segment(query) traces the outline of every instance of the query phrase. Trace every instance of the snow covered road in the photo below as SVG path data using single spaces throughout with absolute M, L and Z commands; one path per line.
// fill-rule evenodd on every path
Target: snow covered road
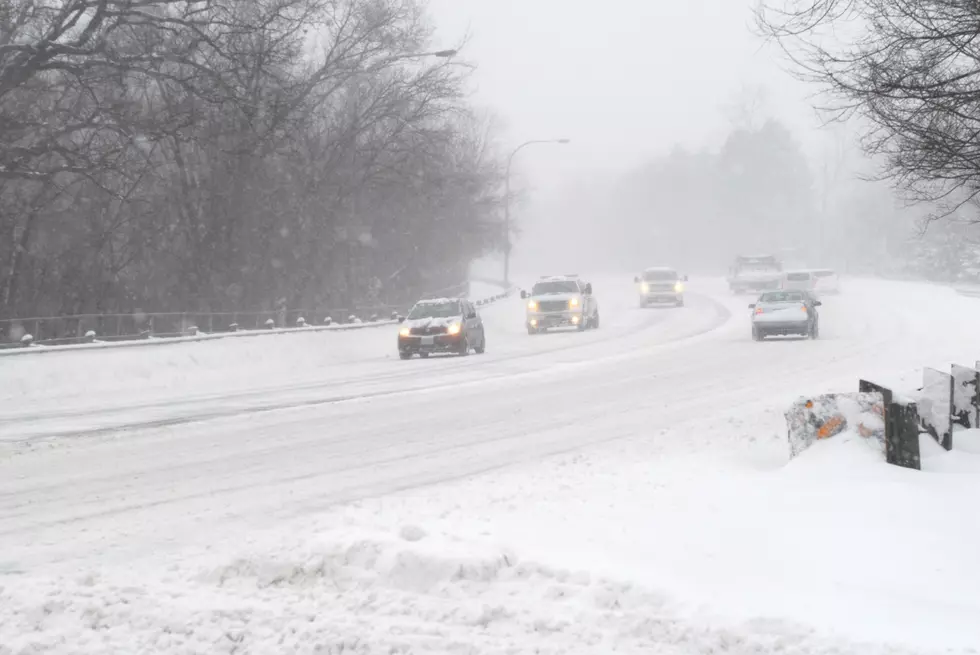
M 980 539 L 971 503 L 980 486 L 970 458 L 955 464 L 962 472 L 915 496 L 945 498 L 941 513 L 920 502 L 914 520 L 930 520 L 927 537 L 912 539 L 896 527 L 908 519 L 874 507 L 910 480 L 844 448 L 787 468 L 781 410 L 799 395 L 856 388 L 859 376 L 914 386 L 921 368 L 976 360 L 980 302 L 925 285 L 853 280 L 821 309 L 822 339 L 751 342 L 745 298 L 731 298 L 717 280 L 693 280 L 685 309 L 640 310 L 628 280 L 595 279 L 604 324 L 595 332 L 526 336 L 519 299 L 483 310 L 490 344 L 486 355 L 401 362 L 395 354 L 393 329 L 221 341 L 115 352 L 59 354 L 0 363 L 0 573 L 0 625 L 18 626 L 18 648 L 34 642 L 53 652 L 72 633 L 76 652 L 205 652 L 226 637 L 201 628 L 185 634 L 163 619 L 173 613 L 192 626 L 182 602 L 216 611 L 245 602 L 263 621 L 246 621 L 239 652 L 267 652 L 285 626 L 271 615 L 310 612 L 330 617 L 294 652 L 315 652 L 314 644 L 360 637 L 361 652 L 384 652 L 404 641 L 408 652 L 505 652 L 516 643 L 550 652 L 605 652 L 610 637 L 627 653 L 658 643 L 668 652 L 773 652 L 778 641 L 785 652 L 874 652 L 830 637 L 955 648 L 979 644 L 980 565 L 964 546 Z M 140 620 L 123 642 L 84 634 L 73 604 L 93 588 L 124 599 Z M 903 582 L 886 576 L 891 557 L 868 562 L 861 548 L 884 548 L 883 535 L 905 542 L 897 554 L 943 548 L 943 563 Z M 514 601 L 522 575 L 552 589 L 589 591 L 589 611 Z M 367 609 L 369 592 L 414 614 L 415 626 L 396 640 L 387 609 Z M 459 630 L 439 602 L 446 585 L 475 608 Z M 755 627 L 728 632 L 689 615 L 691 604 Z M 319 604 L 301 590 L 323 596 L 325 582 L 352 584 L 343 597 Z M 503 557 L 538 562 L 502 585 Z M 284 567 L 306 582 L 271 585 L 265 576 Z M 176 600 L 163 610 L 140 606 L 139 596 L 160 594 Z M 234 584 L 215 587 L 204 571 L 218 570 Z M 838 491 L 821 489 L 821 476 L 840 474 Z M 38 609 L 57 596 L 59 623 Z M 459 648 L 432 648 L 437 631 Z M 104 582 L 79 583 L 81 572 L 104 574 Z M 389 617 L 370 630 L 357 617 Z M 329 562 L 309 570 L 310 551 Z M 854 487 L 849 478 L 874 481 Z

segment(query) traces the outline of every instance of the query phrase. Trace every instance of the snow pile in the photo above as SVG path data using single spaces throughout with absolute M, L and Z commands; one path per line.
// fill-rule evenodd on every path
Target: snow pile
M 873 439 L 883 454 L 885 450 L 885 442 L 884 407 L 881 395 L 876 393 L 851 393 L 849 394 L 826 394 L 811 398 L 802 398 L 792 405 L 786 413 L 791 457 L 797 456 L 819 439 L 829 438 L 848 429 L 860 436 Z
M 59 402 L 106 393 L 153 392 L 204 390 L 223 390 L 257 385 L 264 378 L 289 370 L 295 376 L 319 372 L 332 365 L 366 360 L 394 352 L 395 328 L 381 328 L 376 330 L 333 332 L 311 332 L 296 330 L 286 334 L 244 339 L 222 339 L 211 341 L 169 344 L 161 347 L 119 348 L 91 351 L 69 351 L 4 359 L 0 368 L 0 405 L 13 404 L 24 398 L 58 396 Z
M 848 431 L 818 442 L 788 463 L 779 412 L 740 411 L 708 424 L 693 421 L 618 444 L 426 489 L 355 503 L 277 526 L 273 531 L 191 552 L 78 576 L 5 576 L 0 583 L 0 655 L 28 653 L 552 653 L 583 654 L 604 653 L 846 655 L 966 653 L 980 642 L 980 564 L 974 554 L 980 528 L 972 519 L 980 489 L 980 430 L 958 433 L 961 451 L 924 450 L 922 473 L 888 466 L 868 440 Z
M 342 536 L 333 534 L 273 559 L 259 553 L 204 572 L 181 566 L 164 576 L 134 587 L 131 577 L 94 575 L 71 580 L 44 580 L 23 588 L 0 588 L 0 654 L 39 653 L 417 653 L 630 653 L 758 655 L 775 652 L 791 655 L 900 654 L 914 652 L 816 637 L 807 628 L 778 619 L 758 619 L 739 624 L 719 625 L 704 617 L 683 616 L 668 597 L 630 583 L 600 579 L 585 571 L 573 571 L 522 561 L 504 550 L 435 534 L 410 543 L 381 533 Z
M 142 347 L 141 342 L 131 342 L 134 347 L 114 347 L 61 351 L 4 358 L 0 367 L 0 423 L 8 416 L 21 418 L 26 412 L 39 415 L 90 406 L 96 397 L 101 405 L 127 404 L 138 399 L 160 401 L 206 395 L 226 394 L 264 388 L 281 389 L 284 385 L 318 381 L 333 377 L 351 377 L 336 370 L 340 366 L 357 365 L 366 376 L 374 373 L 371 367 L 392 359 L 397 360 L 396 338 L 399 327 L 395 321 L 389 325 L 363 330 L 288 329 L 271 331 L 253 338 L 221 338 L 203 341 L 170 341 L 159 347 Z M 489 290 L 489 285 L 475 285 L 481 294 Z M 496 308 L 485 307 L 480 312 L 492 313 Z

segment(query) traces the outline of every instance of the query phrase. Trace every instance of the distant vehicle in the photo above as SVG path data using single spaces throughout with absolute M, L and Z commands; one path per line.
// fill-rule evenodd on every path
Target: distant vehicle
M 821 295 L 836 294 L 840 293 L 840 281 L 838 273 L 831 269 L 815 269 L 812 271 L 814 278 L 814 290 L 817 295 Z
M 681 277 L 674 269 L 667 267 L 653 267 L 645 270 L 642 275 L 634 278 L 634 282 L 639 285 L 639 306 L 644 308 L 654 304 L 668 303 L 679 307 L 684 305 L 684 283 L 688 280 L 687 276 Z
M 575 275 L 541 277 L 534 285 L 530 292 L 521 290 L 521 298 L 527 300 L 526 311 L 526 326 L 529 336 L 558 327 L 575 327 L 580 331 L 599 328 L 600 322 L 598 302 L 594 296 L 591 283 L 584 283 Z
M 441 298 L 419 301 L 402 321 L 398 336 L 398 351 L 401 359 L 410 359 L 415 353 L 424 359 L 433 353 L 451 353 L 467 356 L 471 349 L 480 354 L 484 353 L 486 348 L 486 336 L 483 322 L 472 303 L 464 299 Z
M 733 293 L 739 294 L 779 289 L 782 281 L 782 265 L 777 257 L 773 255 L 758 255 L 754 256 L 738 256 L 730 269 L 728 280 L 729 287 Z
M 752 319 L 752 338 L 760 342 L 769 336 L 779 336 L 798 335 L 814 339 L 819 338 L 819 314 L 816 308 L 823 304 L 807 291 L 770 291 L 762 294 L 756 303 L 750 304 L 749 308 L 753 310 Z
M 796 270 L 794 271 L 788 271 L 783 274 L 780 289 L 785 290 L 813 291 L 816 279 L 812 271 L 806 270 Z

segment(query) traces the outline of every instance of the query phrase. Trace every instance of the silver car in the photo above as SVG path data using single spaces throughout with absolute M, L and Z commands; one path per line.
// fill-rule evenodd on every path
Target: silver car
M 634 281 L 639 287 L 639 303 L 641 308 L 656 305 L 666 304 L 680 307 L 684 306 L 684 284 L 687 280 L 687 276 L 680 276 L 675 269 L 664 267 L 655 267 L 646 269 L 641 276 L 634 277 Z
M 806 291 L 770 291 L 762 294 L 757 302 L 749 305 L 752 310 L 752 338 L 760 342 L 769 336 L 782 336 L 797 335 L 813 339 L 819 338 L 819 314 L 816 308 L 823 304 Z

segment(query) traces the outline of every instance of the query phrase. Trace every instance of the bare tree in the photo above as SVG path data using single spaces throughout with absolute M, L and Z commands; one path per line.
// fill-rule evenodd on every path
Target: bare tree
M 883 158 L 886 176 L 917 200 L 941 203 L 942 211 L 932 217 L 945 216 L 977 198 L 980 188 L 980 46 L 980 5 L 971 0 L 763 0 L 756 14 L 759 31 L 779 44 L 789 57 L 796 76 L 822 85 L 832 98 L 824 108 L 839 121 L 857 115 L 867 122 L 869 129 L 862 143 L 866 153 Z
M 405 300 L 429 286 L 460 282 L 469 260 L 493 246 L 500 167 L 486 134 L 479 132 L 463 99 L 461 70 L 441 60 L 421 61 L 431 31 L 418 0 L 15 0 L 0 8 L 0 315 L 93 311 L 267 309 L 284 298 L 292 305 L 354 304 L 371 299 Z

